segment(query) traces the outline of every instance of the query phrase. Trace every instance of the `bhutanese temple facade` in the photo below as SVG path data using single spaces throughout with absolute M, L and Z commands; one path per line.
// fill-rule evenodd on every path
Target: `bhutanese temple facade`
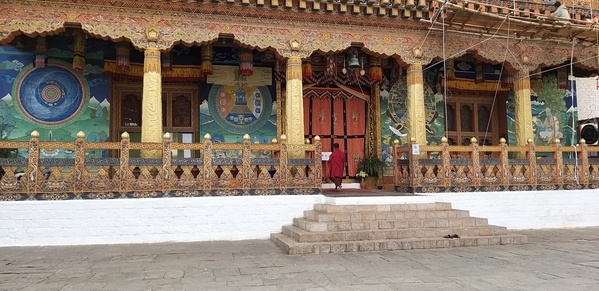
M 204 170 L 235 177 L 225 183 L 196 181 L 184 187 L 208 189 L 262 188 L 258 182 L 236 181 L 237 172 L 246 179 L 253 174 L 277 177 L 283 173 L 308 177 L 298 188 L 318 189 L 326 170 L 317 162 L 278 169 L 269 165 L 239 169 L 232 164 L 276 157 L 281 143 L 285 143 L 287 158 L 312 158 L 330 150 L 335 142 L 347 153 L 346 176 L 351 180 L 359 171 L 359 162 L 367 155 L 384 161 L 384 186 L 401 186 L 394 148 L 412 144 L 462 146 L 554 146 L 556 140 L 565 147 L 579 143 L 572 78 L 595 76 L 598 68 L 595 23 L 583 21 L 593 15 L 586 1 L 571 9 L 572 22 L 548 19 L 553 7 L 540 1 L 520 2 L 514 11 L 510 1 L 454 2 L 415 0 L 339 1 L 217 0 L 161 1 L 55 0 L 51 1 L 5 0 L 0 2 L 0 118 L 4 147 L 13 149 L 11 158 L 26 158 L 40 167 L 13 165 L 13 174 L 35 172 L 38 180 L 49 171 L 42 160 L 52 158 L 114 159 L 102 173 L 109 180 L 128 170 L 130 177 L 164 177 L 157 168 L 128 168 L 118 161 L 122 145 L 131 143 L 128 159 L 145 158 L 161 159 L 170 152 L 173 159 L 198 159 L 205 167 L 172 165 L 173 176 L 203 176 Z M 272 146 L 251 152 L 246 160 L 223 144 L 243 144 Z M 215 162 L 206 170 L 208 145 L 213 158 L 233 158 L 225 168 Z M 38 182 L 35 193 L 66 191 L 64 183 L 45 187 Z M 173 184 L 145 182 L 138 187 L 169 187 Z M 110 184 L 106 193 L 127 185 L 123 181 Z M 32 139 L 43 143 L 30 158 Z M 178 146 L 164 150 L 165 137 Z M 283 189 L 282 181 L 264 188 Z M 95 149 L 84 146 L 77 150 L 77 142 L 87 143 Z M 80 184 L 80 191 L 98 189 Z

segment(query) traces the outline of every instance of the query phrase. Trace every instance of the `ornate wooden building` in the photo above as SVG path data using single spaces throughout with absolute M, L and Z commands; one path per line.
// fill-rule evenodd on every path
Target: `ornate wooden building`
M 0 5 L 0 67 L 2 74 L 0 113 L 3 117 L 2 138 L 11 141 L 28 140 L 35 129 L 41 141 L 74 142 L 78 137 L 89 142 L 119 142 L 124 135 L 133 142 L 161 144 L 167 131 L 175 142 L 184 143 L 271 143 L 285 134 L 287 144 L 298 147 L 318 137 L 323 151 L 329 151 L 337 141 L 348 154 L 347 177 L 355 177 L 360 159 L 370 154 L 386 161 L 385 184 L 393 184 L 393 141 L 441 144 L 444 136 L 453 145 L 469 145 L 473 136 L 482 145 L 498 144 L 503 137 L 512 145 L 526 145 L 529 138 L 539 145 L 552 144 L 555 138 L 569 138 L 563 145 L 576 143 L 575 130 L 563 116 L 576 103 L 564 99 L 570 76 L 590 77 L 597 71 L 597 23 L 591 20 L 593 3 L 580 1 L 571 9 L 572 21 L 549 18 L 553 6 L 536 2 L 518 2 L 514 8 L 511 1 L 458 2 L 415 0 L 340 1 L 270 0 L 154 0 L 147 1 L 69 0 L 1 0 Z M 118 157 L 118 145 L 86 153 L 90 157 Z M 199 149 L 184 150 L 173 150 L 173 157 L 188 158 L 200 157 Z M 48 157 L 68 157 L 74 151 L 46 149 L 41 152 Z M 149 158 L 159 158 L 163 151 L 149 146 L 140 155 Z M 290 147 L 289 157 L 304 158 L 303 151 Z M 232 154 L 216 148 L 210 151 L 218 159 Z M 558 129 L 547 125 L 553 121 L 548 115 L 560 115 Z M 550 107 L 550 94 L 558 95 L 559 106 Z M 542 109 L 532 109 L 534 102 L 546 104 Z

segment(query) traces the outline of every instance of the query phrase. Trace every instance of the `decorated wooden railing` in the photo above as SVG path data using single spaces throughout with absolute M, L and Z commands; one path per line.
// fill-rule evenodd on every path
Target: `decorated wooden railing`
M 397 191 L 414 193 L 435 192 L 507 191 L 520 191 L 599 188 L 599 147 L 587 145 L 583 139 L 578 146 L 562 146 L 559 140 L 548 146 L 535 146 L 531 139 L 526 146 L 508 146 L 503 138 L 497 146 L 481 146 L 474 137 L 469 146 L 450 146 L 443 137 L 441 145 L 421 145 L 413 141 L 406 146 L 394 145 L 394 182 Z
M 27 152 L 27 158 L 12 157 L 0 158 L 0 200 L 94 199 L 211 196 L 301 194 L 320 194 L 322 165 L 320 140 L 317 136 L 312 144 L 294 145 L 288 144 L 284 135 L 270 144 L 252 144 L 247 134 L 242 144 L 212 143 L 208 134 L 203 143 L 172 143 L 169 133 L 165 135 L 162 143 L 131 143 L 127 133 L 123 133 L 121 142 L 86 142 L 84 133 L 80 131 L 75 142 L 45 142 L 39 140 L 39 133 L 34 131 L 29 142 L 2 141 L 0 145 L 4 152 Z M 107 150 L 118 153 L 118 158 L 86 158 L 86 153 L 93 150 Z M 40 158 L 40 151 L 55 151 L 59 149 L 69 153 L 75 158 Z M 200 158 L 173 158 L 171 153 L 175 150 L 184 150 Z M 130 158 L 131 151 L 140 151 L 142 156 L 152 156 L 161 158 Z

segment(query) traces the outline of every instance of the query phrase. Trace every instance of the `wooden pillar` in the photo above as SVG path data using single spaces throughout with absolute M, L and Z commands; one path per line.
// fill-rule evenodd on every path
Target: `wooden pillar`
M 407 118 L 408 136 L 410 140 L 415 139 L 418 144 L 425 145 L 427 144 L 426 135 L 426 122 L 425 115 L 424 96 L 423 81 L 422 62 L 414 62 L 409 67 L 407 73 L 407 88 L 408 94 L 406 102 L 407 112 Z
M 304 117 L 303 98 L 302 75 L 301 58 L 298 56 L 290 56 L 287 62 L 286 79 L 286 98 L 285 102 L 286 114 L 286 125 L 284 134 L 287 136 L 287 141 L 290 146 L 289 157 L 292 158 L 303 158 L 304 156 L 303 151 L 293 149 L 293 145 L 302 145 L 305 143 L 304 134 Z
M 286 122 L 285 117 L 285 109 L 284 105 L 285 105 L 282 94 L 282 90 L 281 81 L 277 80 L 275 85 L 276 87 L 276 95 L 277 113 L 276 111 L 277 119 L 277 138 L 279 138 L 283 133 Z
M 162 100 L 161 65 L 161 54 L 158 49 L 149 47 L 144 53 L 144 65 L 143 88 L 142 111 L 142 115 L 141 138 L 142 142 L 162 143 Z M 158 158 L 162 156 L 162 151 L 150 150 L 145 150 L 141 152 L 143 158 Z
M 533 138 L 532 113 L 531 101 L 530 97 L 531 93 L 530 88 L 529 70 L 519 70 L 515 75 L 514 87 L 515 97 L 515 132 L 516 138 L 515 142 L 517 146 L 522 146 L 526 145 L 529 138 Z
M 382 133 L 380 113 L 381 100 L 380 99 L 380 86 L 378 82 L 372 86 L 371 92 L 368 121 L 368 136 L 369 140 L 367 146 L 369 145 L 371 148 L 367 147 L 370 154 L 382 160 Z

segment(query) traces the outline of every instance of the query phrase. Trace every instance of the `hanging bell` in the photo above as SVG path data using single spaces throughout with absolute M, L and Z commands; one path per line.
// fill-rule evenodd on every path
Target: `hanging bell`
M 360 64 L 358 59 L 355 55 L 350 59 L 349 66 L 351 68 L 356 68 L 360 67 Z

